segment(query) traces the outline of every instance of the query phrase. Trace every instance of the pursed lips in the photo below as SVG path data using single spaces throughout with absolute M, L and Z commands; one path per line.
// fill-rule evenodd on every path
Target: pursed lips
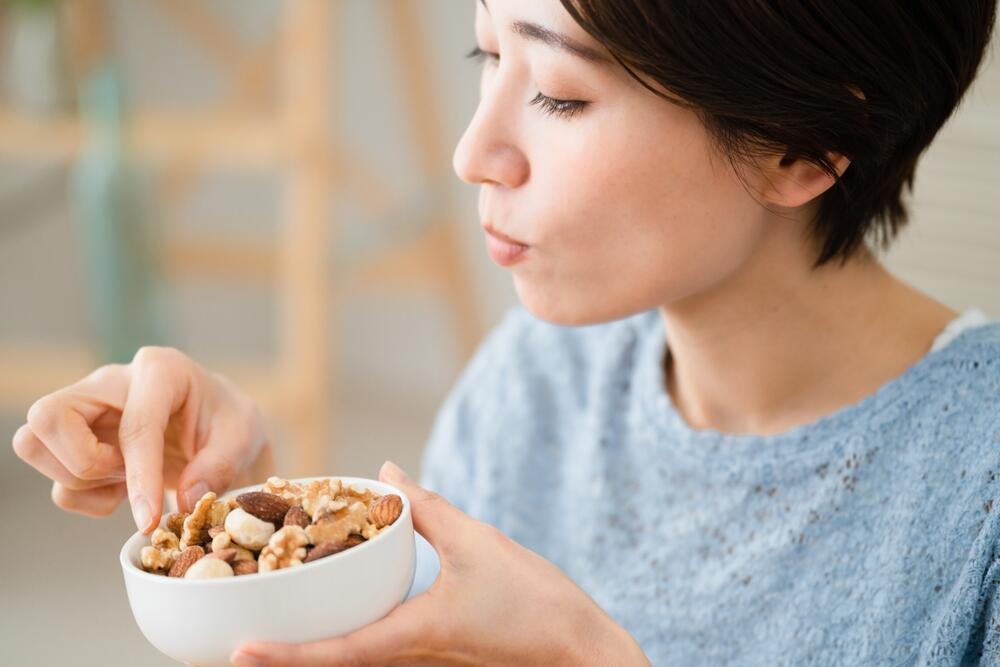
M 513 238 L 495 229 L 488 223 L 484 223 L 483 227 L 486 232 L 497 239 L 513 244 L 525 247 L 529 247 L 528 244 Z

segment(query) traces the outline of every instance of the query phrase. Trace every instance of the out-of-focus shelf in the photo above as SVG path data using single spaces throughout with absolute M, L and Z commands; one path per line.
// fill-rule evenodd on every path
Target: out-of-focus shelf
M 285 157 L 290 143 L 282 127 L 271 118 L 231 112 L 163 112 L 141 111 L 129 115 L 123 139 L 128 150 L 139 159 L 153 163 L 167 163 L 179 160 L 195 160 L 206 166 L 251 169 L 272 167 Z M 78 158 L 95 129 L 74 116 L 35 117 L 10 109 L 0 109 L 0 156 L 27 161 L 45 160 L 67 162 Z
M 26 411 L 34 401 L 50 393 L 79 381 L 95 370 L 99 364 L 92 351 L 86 347 L 71 344 L 4 341 L 0 346 L 0 405 L 21 407 Z M 255 399 L 265 413 L 273 418 L 286 419 L 295 414 L 294 392 L 284 391 L 273 367 L 267 364 L 227 363 L 223 360 L 212 370 L 222 373 Z

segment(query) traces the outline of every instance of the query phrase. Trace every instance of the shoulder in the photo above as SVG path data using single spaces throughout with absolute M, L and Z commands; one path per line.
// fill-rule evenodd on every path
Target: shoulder
M 894 396 L 890 419 L 882 425 L 882 434 L 887 444 L 893 444 L 901 457 L 895 473 L 903 475 L 908 470 L 920 471 L 922 480 L 933 483 L 934 493 L 961 499 L 964 506 L 979 506 L 1000 496 L 1000 353 L 1000 324 L 988 324 L 967 330 L 944 348 L 930 354 L 911 373 L 903 391 Z M 947 502 L 943 496 L 938 502 Z
M 1000 418 L 1000 322 L 982 325 L 965 331 L 944 348 L 930 354 L 927 358 L 921 373 L 917 373 L 917 380 L 923 392 L 927 394 L 932 403 L 939 404 L 943 412 L 956 411 L 972 417 L 978 414 L 987 422 L 997 423 Z

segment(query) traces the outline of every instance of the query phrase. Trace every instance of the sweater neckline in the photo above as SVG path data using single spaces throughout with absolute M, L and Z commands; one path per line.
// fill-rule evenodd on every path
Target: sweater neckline
M 909 389 L 932 371 L 937 360 L 952 353 L 958 341 L 968 335 L 973 329 L 962 330 L 946 347 L 930 350 L 901 373 L 855 403 L 845 405 L 811 422 L 795 426 L 779 433 L 766 435 L 728 433 L 712 429 L 694 428 L 681 416 L 664 384 L 663 363 L 667 349 L 666 334 L 662 317 L 657 310 L 640 326 L 636 381 L 642 413 L 648 427 L 658 433 L 657 441 L 666 443 L 671 452 L 696 460 L 711 460 L 712 464 L 725 468 L 768 467 L 799 463 L 807 465 L 817 464 L 831 456 L 830 446 L 836 447 L 838 454 L 859 448 L 863 442 L 862 434 L 879 428 L 905 415 L 905 409 L 911 398 Z

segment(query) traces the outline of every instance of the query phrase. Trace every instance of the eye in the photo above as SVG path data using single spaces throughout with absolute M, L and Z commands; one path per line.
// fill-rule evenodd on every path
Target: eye
M 477 45 L 467 53 L 465 57 L 481 63 L 491 61 L 498 64 L 500 58 L 498 53 L 489 52 L 482 49 Z
M 580 113 L 587 106 L 588 102 L 576 100 L 563 100 L 550 97 L 540 92 L 529 102 L 529 105 L 537 106 L 546 114 L 566 118 L 570 118 Z M 467 53 L 465 57 L 484 63 L 491 62 L 495 64 L 499 63 L 500 57 L 498 53 L 486 51 L 476 45 L 471 51 Z
M 547 96 L 540 92 L 528 103 L 531 105 L 536 105 L 546 114 L 567 118 L 573 117 L 581 112 L 586 107 L 588 103 L 584 101 L 572 100 L 561 100 Z

